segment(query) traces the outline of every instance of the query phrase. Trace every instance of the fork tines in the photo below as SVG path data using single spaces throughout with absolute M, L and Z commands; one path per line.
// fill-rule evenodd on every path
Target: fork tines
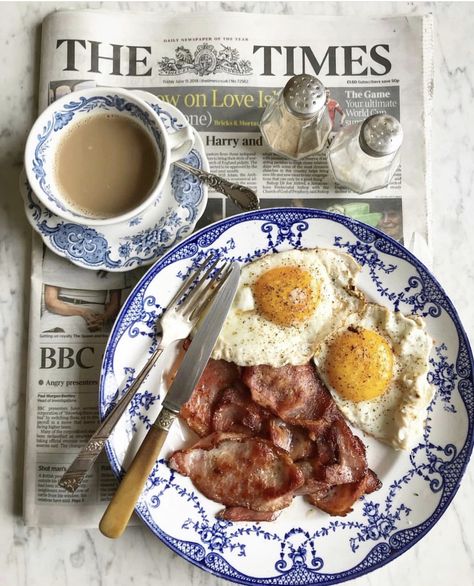
M 226 280 L 230 273 L 232 264 L 226 260 L 217 270 L 215 274 L 210 278 L 202 290 L 197 286 L 192 290 L 186 299 L 186 301 L 190 300 L 190 308 L 186 310 L 186 314 L 192 319 L 202 311 L 205 311 L 210 301 L 215 296 Z M 211 265 L 201 281 L 202 282 L 208 277 L 217 266 L 219 259 Z M 199 298 L 194 298 L 195 293 L 199 288 Z
M 175 306 L 177 311 L 184 317 L 192 320 L 202 311 L 206 308 L 209 302 L 217 292 L 230 271 L 231 265 L 228 261 L 224 261 L 222 265 L 218 267 L 220 259 L 211 253 L 198 265 L 196 269 L 192 270 L 168 305 L 169 308 Z
M 168 304 L 168 307 L 170 307 L 178 303 L 178 302 L 184 295 L 190 286 L 198 279 L 199 275 L 206 266 L 211 262 L 213 257 L 210 255 L 204 259 L 204 260 L 195 270 L 190 272 L 190 275 L 186 278 L 184 282 L 171 300 Z

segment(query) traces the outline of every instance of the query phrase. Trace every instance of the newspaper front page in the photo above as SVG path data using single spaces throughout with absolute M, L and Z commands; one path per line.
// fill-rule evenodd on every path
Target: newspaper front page
M 81 87 L 108 86 L 147 90 L 181 110 L 203 139 L 212 172 L 257 190 L 263 208 L 284 205 L 314 207 L 348 215 L 375 226 L 406 245 L 429 263 L 429 139 L 432 85 L 432 21 L 430 16 L 380 19 L 311 17 L 228 13 L 180 15 L 129 12 L 68 11 L 51 14 L 43 23 L 39 111 L 56 99 Z M 74 496 L 58 486 L 57 482 L 99 423 L 97 401 L 100 367 L 107 336 L 121 305 L 143 271 L 139 269 L 126 273 L 110 273 L 79 268 L 49 251 L 35 234 L 33 249 L 24 499 L 25 522 L 32 526 L 69 525 L 95 527 L 117 483 L 103 454 Z M 267 104 L 291 76 L 301 73 L 316 75 L 328 89 L 328 107 L 335 134 L 342 125 L 357 123 L 373 113 L 386 112 L 401 120 L 405 135 L 400 167 L 389 187 L 362 196 L 344 190 L 330 179 L 324 153 L 295 162 L 273 155 L 263 141 L 257 125 Z M 231 202 L 210 190 L 208 204 L 196 228 L 240 212 Z

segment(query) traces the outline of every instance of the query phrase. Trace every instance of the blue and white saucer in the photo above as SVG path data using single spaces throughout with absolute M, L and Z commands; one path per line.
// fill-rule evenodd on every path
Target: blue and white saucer
M 20 179 L 20 190 L 25 202 L 26 215 L 31 225 L 41 236 L 45 244 L 54 252 L 81 267 L 96 270 L 119 271 L 127 271 L 153 262 L 171 247 L 193 231 L 207 204 L 207 187 L 192 175 L 176 167 L 173 167 L 161 196 L 155 205 L 151 206 L 141 215 L 123 223 L 101 227 L 97 229 L 68 221 L 52 213 L 38 200 L 27 181 L 24 171 Z M 150 92 L 136 91 L 140 96 L 158 113 L 166 129 L 170 134 L 188 124 L 184 115 L 175 107 L 158 99 Z M 196 131 L 194 147 L 184 160 L 194 166 L 208 171 L 209 167 L 203 143 Z

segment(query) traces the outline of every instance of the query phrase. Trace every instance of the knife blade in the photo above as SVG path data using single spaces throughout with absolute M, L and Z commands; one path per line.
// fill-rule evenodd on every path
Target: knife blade
M 126 527 L 147 479 L 157 460 L 170 428 L 176 417 L 182 404 L 188 400 L 209 359 L 237 290 L 240 274 L 240 266 L 236 263 L 232 263 L 230 271 L 223 277 L 224 281 L 211 303 L 195 334 L 163 403 L 161 410 L 153 425 L 149 429 L 129 468 L 107 508 L 99 524 L 100 531 L 107 537 L 116 538 L 120 536 Z

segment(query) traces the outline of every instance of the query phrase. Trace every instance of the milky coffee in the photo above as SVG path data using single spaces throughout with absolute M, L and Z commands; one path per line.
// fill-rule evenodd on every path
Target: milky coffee
M 80 213 L 93 217 L 114 217 L 125 213 L 141 204 L 150 193 L 159 174 L 159 165 L 155 146 L 146 131 L 136 122 L 125 116 L 105 114 L 88 117 L 75 124 L 63 137 L 57 149 L 55 163 L 55 174 L 58 188 L 65 199 Z

